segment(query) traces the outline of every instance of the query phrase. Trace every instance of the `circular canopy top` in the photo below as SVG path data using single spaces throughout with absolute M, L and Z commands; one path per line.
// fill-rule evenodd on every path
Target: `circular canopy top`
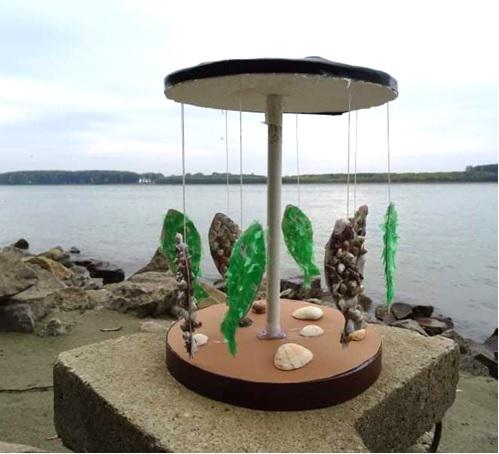
M 211 62 L 173 72 L 166 77 L 164 83 L 166 97 L 177 102 L 211 108 L 257 112 L 265 112 L 267 95 L 283 95 L 283 111 L 289 113 L 339 114 L 349 111 L 349 96 L 350 98 L 350 110 L 354 110 L 381 105 L 396 98 L 398 94 L 397 81 L 387 73 L 367 68 L 337 63 L 318 57 L 309 57 L 302 59 L 248 59 Z

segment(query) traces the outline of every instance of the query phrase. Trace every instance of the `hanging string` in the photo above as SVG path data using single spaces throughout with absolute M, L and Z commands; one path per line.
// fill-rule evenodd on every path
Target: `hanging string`
M 182 207 L 184 215 L 184 236 L 183 241 L 185 242 L 187 241 L 186 236 L 186 187 L 185 164 L 185 128 L 184 109 L 184 105 L 185 104 L 181 103 L 181 133 L 182 155 Z
M 349 218 L 350 208 L 350 149 L 351 143 L 350 145 L 351 115 L 351 92 L 350 88 L 351 84 L 351 80 L 348 80 L 347 88 L 348 92 L 348 130 L 347 153 L 347 206 L 346 215 L 347 219 Z
M 357 163 L 358 141 L 358 110 L 356 110 L 355 113 L 355 140 L 354 161 L 354 203 L 353 201 L 354 208 L 353 206 L 354 211 L 354 213 L 357 207 L 356 197 L 357 181 Z
M 295 114 L 295 127 L 296 155 L 296 160 L 297 182 L 297 186 L 298 204 L 299 208 L 301 205 L 301 200 L 300 179 L 300 170 L 299 149 L 298 127 L 298 114 Z
M 241 229 L 243 229 L 243 138 L 242 115 L 242 98 L 240 94 L 239 99 L 239 151 L 240 157 L 239 155 L 240 161 L 240 225 Z
M 390 118 L 389 107 L 389 103 L 388 101 L 386 105 L 387 107 L 386 113 L 387 135 L 387 162 L 388 168 L 387 166 L 388 176 L 387 174 L 388 182 L 388 201 L 390 204 L 391 200 L 391 173 L 390 152 Z
M 226 164 L 226 211 L 227 215 L 229 215 L 229 183 L 230 185 L 229 178 L 229 157 L 228 134 L 228 112 L 229 111 L 225 110 L 225 142 Z

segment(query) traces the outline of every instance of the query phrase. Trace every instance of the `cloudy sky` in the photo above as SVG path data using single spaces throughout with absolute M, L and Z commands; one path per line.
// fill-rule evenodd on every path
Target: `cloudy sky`
M 180 127 L 179 106 L 163 97 L 163 77 L 173 71 L 205 61 L 232 58 L 321 56 L 332 60 L 384 70 L 399 80 L 400 97 L 391 104 L 392 162 L 393 171 L 462 170 L 466 165 L 497 162 L 498 47 L 497 16 L 493 1 L 454 2 L 323 1 L 208 1 L 46 0 L 0 0 L 0 172 L 27 169 L 115 169 L 180 173 Z M 298 121 L 302 173 L 325 173 L 346 171 L 347 116 L 328 118 L 302 115 Z M 223 112 L 186 106 L 187 172 L 225 171 Z M 358 171 L 384 171 L 386 161 L 385 108 L 363 110 L 359 114 Z M 266 173 L 266 131 L 261 114 L 243 115 L 244 172 Z M 295 116 L 285 116 L 284 174 L 295 173 Z M 230 171 L 238 172 L 238 113 L 229 113 Z

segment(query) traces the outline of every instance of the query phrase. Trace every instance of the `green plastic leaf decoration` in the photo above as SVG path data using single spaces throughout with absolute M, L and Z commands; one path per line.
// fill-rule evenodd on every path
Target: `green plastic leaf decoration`
M 240 320 L 246 316 L 255 298 L 265 270 L 266 262 L 266 251 L 263 227 L 257 222 L 253 222 L 244 232 L 234 245 L 226 274 L 226 284 L 228 309 L 221 325 L 221 330 L 227 342 L 230 354 L 235 355 L 237 351 L 235 336 Z
M 290 254 L 304 273 L 304 286 L 310 287 L 312 277 L 320 274 L 319 269 L 314 262 L 313 243 L 313 232 L 312 225 L 309 219 L 301 209 L 293 205 L 287 205 L 282 220 L 282 229 L 285 243 Z
M 195 297 L 198 301 L 209 296 L 197 281 L 197 278 L 201 276 L 200 267 L 201 257 L 202 253 L 201 240 L 199 233 L 191 220 L 181 212 L 174 209 L 170 209 L 165 216 L 161 233 L 160 246 L 166 257 L 170 269 L 176 272 L 176 248 L 175 237 L 178 232 L 184 237 L 184 219 L 185 221 L 185 236 L 184 241 L 186 242 L 191 260 L 192 272 L 196 279 L 194 286 L 194 291 Z
M 392 303 L 394 296 L 394 276 L 396 267 L 395 263 L 395 259 L 397 248 L 398 237 L 397 233 L 398 223 L 398 215 L 394 204 L 390 202 L 384 217 L 384 224 L 382 225 L 383 235 L 383 241 L 384 247 L 382 253 L 382 257 L 384 268 L 386 287 L 386 305 L 388 306 Z

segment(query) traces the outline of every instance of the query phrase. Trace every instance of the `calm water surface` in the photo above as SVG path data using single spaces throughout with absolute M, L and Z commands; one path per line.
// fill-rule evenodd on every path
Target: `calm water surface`
M 453 317 L 459 330 L 466 336 L 482 341 L 497 325 L 497 184 L 401 184 L 392 186 L 392 200 L 396 203 L 399 214 L 399 251 L 397 259 L 396 299 L 419 304 L 433 304 L 437 311 Z M 142 186 L 0 186 L 0 245 L 8 244 L 22 237 L 28 239 L 34 252 L 56 245 L 65 247 L 78 246 L 85 255 L 108 260 L 122 266 L 129 274 L 146 263 L 158 245 L 163 215 L 169 207 L 181 209 L 181 186 Z M 365 281 L 366 293 L 378 303 L 383 301 L 384 285 L 383 272 L 380 260 L 382 235 L 379 227 L 387 204 L 386 186 L 366 183 L 357 187 L 357 202 L 369 204 L 366 276 Z M 301 205 L 314 224 L 316 261 L 322 265 L 324 247 L 336 218 L 346 215 L 346 191 L 343 185 L 307 185 L 301 187 Z M 205 255 L 202 266 L 204 277 L 215 278 L 217 274 L 208 251 L 207 234 L 213 215 L 218 211 L 226 212 L 226 190 L 224 186 L 187 186 L 187 212 L 199 229 L 204 241 Z M 246 227 L 252 220 L 266 221 L 266 188 L 262 185 L 244 187 L 244 204 L 243 223 Z M 230 216 L 240 223 L 239 188 L 234 186 L 230 188 Z M 298 269 L 283 247 L 282 276 L 299 275 Z M 283 186 L 283 203 L 298 203 L 296 186 Z

